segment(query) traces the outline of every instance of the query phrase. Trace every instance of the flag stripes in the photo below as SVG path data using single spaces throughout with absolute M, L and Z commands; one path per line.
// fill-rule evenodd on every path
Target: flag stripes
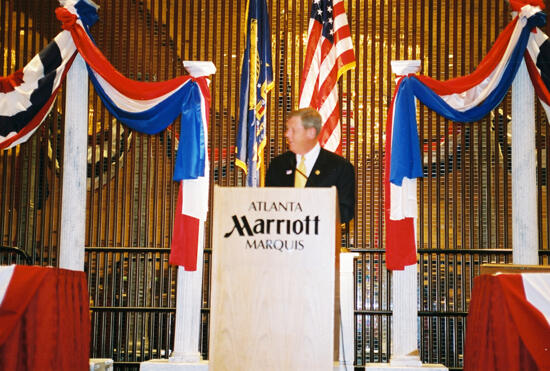
M 355 59 L 349 26 L 347 20 L 343 0 L 314 0 L 311 9 L 305 60 L 302 74 L 299 107 L 302 108 L 311 106 L 319 111 L 323 120 L 323 127 L 319 139 L 321 145 L 326 149 L 341 154 L 341 138 L 340 113 L 337 82 L 340 76 L 348 70 L 355 67 Z

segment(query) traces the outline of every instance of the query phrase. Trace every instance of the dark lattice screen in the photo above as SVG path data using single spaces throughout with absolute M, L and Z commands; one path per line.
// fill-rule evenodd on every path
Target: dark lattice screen
M 386 113 L 395 85 L 389 62 L 395 59 L 421 59 L 422 73 L 442 80 L 471 73 L 510 19 L 508 4 L 502 0 L 419 0 L 345 1 L 357 58 L 357 67 L 340 79 L 344 154 L 355 165 L 357 177 L 357 215 L 343 235 L 345 246 L 359 254 L 355 264 L 355 363 L 387 362 L 390 354 L 391 280 L 384 264 L 382 179 Z M 171 181 L 179 123 L 156 137 L 135 133 L 120 124 L 105 110 L 94 91 L 90 88 L 86 260 L 93 324 L 92 357 L 114 358 L 117 368 L 136 368 L 139 361 L 167 356 L 173 347 L 176 270 L 167 263 L 178 184 Z M 420 215 L 418 222 L 420 299 L 419 304 L 420 351 L 423 362 L 442 363 L 452 369 L 462 368 L 465 324 L 472 281 L 482 262 L 511 262 L 510 100 L 508 96 L 496 111 L 479 122 L 468 124 L 450 123 L 420 106 L 418 112 L 425 178 L 419 183 Z M 98 0 L 100 21 L 91 29 L 97 44 L 114 66 L 127 76 L 142 81 L 164 80 L 183 74 L 182 60 L 213 60 L 218 70 L 211 83 L 212 103 L 209 137 L 212 185 L 243 186 L 243 176 L 233 163 L 238 110 L 239 68 L 244 41 L 242 28 L 246 1 L 186 0 Z M 63 120 L 63 93 L 45 123 L 25 145 L 0 153 L 0 244 L 23 249 L 35 265 L 56 265 L 59 233 L 62 155 Z M 286 150 L 282 128 L 289 110 L 296 108 L 308 21 L 308 1 L 268 0 L 271 22 L 275 88 L 269 95 L 267 116 L 268 134 L 266 161 Z M 23 66 L 61 30 L 54 14 L 57 0 L 4 0 L 0 2 L 0 70 L 4 76 Z M 547 217 L 550 201 L 547 196 L 548 126 L 542 111 L 537 106 L 538 188 L 541 261 L 547 263 L 550 222 Z M 208 283 L 210 244 L 207 240 L 201 350 L 208 357 Z

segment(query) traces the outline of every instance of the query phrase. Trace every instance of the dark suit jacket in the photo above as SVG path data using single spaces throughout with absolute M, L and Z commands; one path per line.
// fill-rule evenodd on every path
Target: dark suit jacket
M 353 165 L 345 159 L 322 148 L 307 181 L 306 187 L 327 187 L 336 186 L 339 200 L 339 205 L 341 222 L 347 222 L 354 217 L 355 195 L 355 178 Z M 265 184 L 266 186 L 283 187 L 293 187 L 296 167 L 296 156 L 293 152 L 288 151 L 272 160 L 267 171 Z

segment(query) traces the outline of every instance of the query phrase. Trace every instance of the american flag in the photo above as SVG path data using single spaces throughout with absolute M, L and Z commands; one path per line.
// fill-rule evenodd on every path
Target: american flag
M 326 149 L 340 154 L 342 150 L 341 141 L 340 111 L 339 107 L 337 81 L 342 74 L 348 70 L 355 67 L 355 58 L 351 36 L 344 5 L 343 0 L 313 0 L 311 8 L 306 55 L 302 75 L 299 107 L 302 108 L 311 106 L 319 111 L 323 119 L 323 127 L 319 139 L 321 146 Z

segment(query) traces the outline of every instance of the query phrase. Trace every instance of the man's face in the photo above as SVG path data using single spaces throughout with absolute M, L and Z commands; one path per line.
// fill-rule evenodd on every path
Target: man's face
M 297 154 L 301 154 L 302 155 L 310 151 L 315 145 L 317 140 L 316 137 L 316 132 L 315 128 L 311 128 L 305 129 L 302 124 L 300 117 L 295 116 L 289 119 L 286 123 L 286 127 L 285 136 L 287 139 L 288 144 L 291 151 Z

